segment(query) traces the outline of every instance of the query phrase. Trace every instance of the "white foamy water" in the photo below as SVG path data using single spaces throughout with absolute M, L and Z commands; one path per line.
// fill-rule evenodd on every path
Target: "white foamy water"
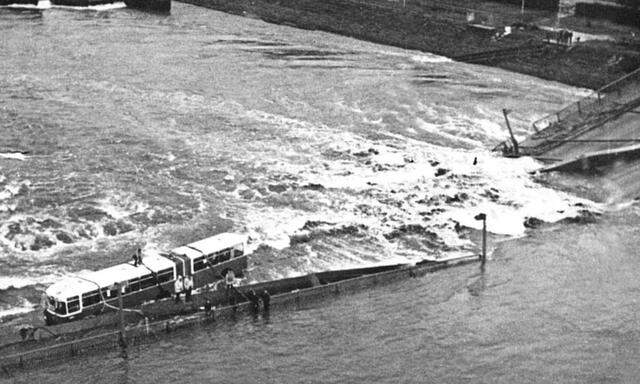
M 149 209 L 149 205 L 144 202 L 136 201 L 134 195 L 123 193 L 121 194 L 111 194 L 108 196 L 98 200 L 96 203 L 96 207 L 107 214 L 111 217 L 117 219 L 125 218 L 136 213 L 143 213 Z
M 488 214 L 488 231 L 501 235 L 522 236 L 525 231 L 524 221 L 530 216 L 550 223 L 577 215 L 586 208 L 595 211 L 602 209 L 596 204 L 540 185 L 532 180 L 529 173 L 541 166 L 529 158 L 509 159 L 481 150 L 448 149 L 396 135 L 384 142 L 368 140 L 356 134 L 335 131 L 325 127 L 314 127 L 314 144 L 306 149 L 306 154 L 296 163 L 281 161 L 270 164 L 270 171 L 295 179 L 299 189 L 290 188 L 280 194 L 292 199 L 306 201 L 302 210 L 285 207 L 257 208 L 255 204 L 247 207 L 238 224 L 248 227 L 252 237 L 278 249 L 287 248 L 291 236 L 299 236 L 301 228 L 308 222 L 328 221 L 337 227 L 362 224 L 368 228 L 369 233 L 384 242 L 383 236 L 407 224 L 420 225 L 437 234 L 451 250 L 467 248 L 471 244 L 457 235 L 457 225 L 479 229 L 482 224 L 473 218 L 480 212 Z M 305 123 L 284 120 L 288 135 L 293 136 L 297 126 L 302 137 L 308 137 L 310 131 L 302 129 Z M 331 150 L 339 160 L 326 160 L 319 152 Z M 298 191 L 308 185 L 319 186 L 322 190 Z M 263 196 L 255 194 L 258 201 L 265 200 Z M 390 256 L 384 253 L 377 255 L 383 259 Z M 271 122 L 278 125 L 277 119 L 273 116 Z M 320 138 L 331 138 L 326 143 Z
M 37 275 L 31 274 L 27 274 L 19 276 L 0 276 L 0 290 L 5 290 L 11 288 L 15 288 L 17 289 L 40 284 L 49 284 L 54 282 L 63 275 L 57 273 L 55 274 Z
M 27 4 L 14 4 L 9 6 L 16 8 L 37 9 L 45 10 L 53 8 L 67 9 L 74 10 L 87 10 L 102 11 L 123 8 L 127 6 L 122 2 L 115 2 L 107 4 L 100 4 L 83 7 L 72 6 L 54 5 L 48 0 L 40 0 L 37 5 Z
M 27 156 L 24 154 L 20 152 L 12 152 L 8 153 L 0 153 L 0 158 L 18 160 L 22 160 L 22 161 L 27 159 Z
M 2 308 L 0 305 L 0 318 L 19 314 L 28 313 L 34 310 L 38 306 L 34 304 L 23 298 L 22 298 L 19 304 L 15 305 L 10 308 Z

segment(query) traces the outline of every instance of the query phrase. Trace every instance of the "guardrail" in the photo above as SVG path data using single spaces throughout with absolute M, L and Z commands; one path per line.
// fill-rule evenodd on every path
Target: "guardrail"
M 616 104 L 613 108 L 609 109 L 605 112 L 595 113 L 582 120 L 579 125 L 574 126 L 570 129 L 562 129 L 563 125 L 556 125 L 532 136 L 541 141 L 531 146 L 520 145 L 521 154 L 529 156 L 538 156 L 566 142 L 579 141 L 579 139 L 572 139 L 577 136 L 594 128 L 599 127 L 617 118 L 622 115 L 640 107 L 640 95 L 635 99 L 623 104 Z M 602 140 L 605 141 L 614 142 L 614 140 Z M 586 139 L 584 141 L 590 141 L 595 141 Z M 619 140 L 620 143 L 626 140 Z
M 533 126 L 537 133 L 554 125 L 562 125 L 566 128 L 570 128 L 584 120 L 595 113 L 605 112 L 614 109 L 621 104 L 625 104 L 640 96 L 640 67 L 634 71 L 608 84 L 579 100 L 552 114 L 546 116 L 534 122 Z

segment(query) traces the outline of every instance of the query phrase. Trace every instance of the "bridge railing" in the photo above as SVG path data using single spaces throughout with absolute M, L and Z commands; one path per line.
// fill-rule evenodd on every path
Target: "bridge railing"
M 598 90 L 554 113 L 546 116 L 534 122 L 533 127 L 538 132 L 543 130 L 555 124 L 561 125 L 568 129 L 595 114 L 605 112 L 614 109 L 618 106 L 629 102 L 640 96 L 640 67 L 634 71 L 615 81 L 606 85 Z

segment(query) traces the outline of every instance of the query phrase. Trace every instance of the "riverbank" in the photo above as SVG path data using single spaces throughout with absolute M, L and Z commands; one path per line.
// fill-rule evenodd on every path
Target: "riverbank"
M 516 49 L 512 54 L 484 59 L 480 63 L 584 88 L 597 88 L 618 78 L 640 66 L 640 38 L 620 38 L 628 29 L 613 28 L 616 36 L 611 40 L 588 39 L 570 46 L 548 43 L 549 32 L 539 28 L 555 23 L 555 13 L 544 11 L 527 11 L 523 17 L 518 6 L 484 2 L 434 2 L 422 0 L 391 1 L 379 0 L 356 1 L 344 0 L 330 0 L 319 2 L 312 0 L 239 0 L 231 2 L 226 0 L 184 0 L 184 2 L 225 12 L 261 19 L 270 23 L 283 24 L 305 29 L 325 31 L 383 44 L 430 52 L 456 59 L 475 54 Z M 585 29 L 593 30 L 593 24 L 571 18 L 571 24 L 576 30 Z M 504 34 L 504 27 L 516 24 L 521 27 L 511 29 L 511 33 Z M 602 33 L 608 33 L 611 29 L 600 23 Z

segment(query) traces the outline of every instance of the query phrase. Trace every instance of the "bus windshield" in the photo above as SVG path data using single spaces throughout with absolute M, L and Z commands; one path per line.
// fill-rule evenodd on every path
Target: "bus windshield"
M 56 301 L 54 311 L 58 314 L 64 315 L 67 314 L 67 306 L 65 302 Z

